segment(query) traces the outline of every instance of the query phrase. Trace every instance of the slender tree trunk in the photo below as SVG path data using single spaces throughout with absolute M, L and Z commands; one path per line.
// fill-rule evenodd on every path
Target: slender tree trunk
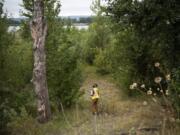
M 34 6 L 34 10 L 33 19 L 31 22 L 30 27 L 31 25 L 31 33 L 34 43 L 33 42 L 33 47 L 34 63 L 33 76 L 32 83 L 33 81 L 35 91 L 37 98 L 37 103 L 38 117 L 38 121 L 42 123 L 47 121 L 49 120 L 51 115 L 49 101 L 48 91 L 46 75 L 46 60 L 45 47 L 45 43 L 47 31 L 47 26 L 46 22 L 44 18 L 44 4 L 43 0 L 35 0 Z

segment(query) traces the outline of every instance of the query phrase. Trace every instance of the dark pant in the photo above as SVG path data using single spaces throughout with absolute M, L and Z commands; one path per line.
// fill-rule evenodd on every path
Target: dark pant
M 93 99 L 92 102 L 92 112 L 94 113 L 98 113 L 98 99 Z

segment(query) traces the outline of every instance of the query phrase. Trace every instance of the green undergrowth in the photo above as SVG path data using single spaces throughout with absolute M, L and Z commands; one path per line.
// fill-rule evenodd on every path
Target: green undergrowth
M 86 108 L 85 110 L 85 105 L 86 107 L 88 103 L 87 104 L 84 100 L 82 103 L 83 104 L 77 104 L 73 107 L 69 109 L 63 108 L 61 108 L 61 111 L 54 113 L 51 120 L 47 123 L 43 124 L 38 123 L 36 119 L 28 114 L 26 110 L 23 108 L 20 115 L 14 114 L 11 119 L 13 120 L 8 124 L 8 129 L 11 131 L 12 135 L 49 135 L 64 134 L 70 130 L 80 125 L 86 121 L 89 120 L 89 115 L 92 115 L 88 112 L 90 111 Z
M 52 119 L 47 123 L 43 124 L 39 124 L 34 117 L 30 116 L 25 109 L 21 109 L 21 114 L 19 115 L 14 114 L 12 118 L 12 122 L 8 123 L 8 128 L 12 131 L 12 135 L 77 135 L 81 134 L 86 135 L 94 135 L 94 129 L 96 125 L 97 127 L 98 135 L 104 135 L 119 134 L 122 130 L 128 132 L 137 131 L 141 128 L 149 128 L 153 127 L 157 128 L 158 132 L 156 132 L 157 135 L 161 135 L 162 127 L 163 129 L 162 122 L 164 113 L 161 107 L 146 96 L 142 96 L 130 98 L 123 93 L 119 87 L 116 87 L 115 82 L 110 75 L 102 76 L 96 73 L 96 68 L 92 66 L 82 65 L 84 70 L 83 72 L 84 80 L 81 91 L 83 91 L 84 95 L 80 97 L 78 101 L 71 108 L 61 107 L 58 111 L 56 106 L 53 107 L 52 115 Z M 94 81 L 98 83 L 101 90 L 101 98 L 99 103 L 99 107 L 100 113 L 97 117 L 97 121 L 95 123 L 94 117 L 91 112 L 91 104 L 89 96 L 88 89 Z M 165 126 L 166 135 L 177 135 L 180 130 L 178 127 L 178 122 L 168 121 Z M 174 128 L 171 127 L 174 126 Z

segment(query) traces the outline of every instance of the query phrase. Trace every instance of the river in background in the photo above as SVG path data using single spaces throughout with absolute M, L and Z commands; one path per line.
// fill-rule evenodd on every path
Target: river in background
M 86 30 L 87 30 L 89 26 L 90 25 L 81 23 L 79 24 L 73 24 L 73 26 L 79 30 L 85 29 Z M 9 26 L 8 31 L 9 32 L 15 32 L 19 30 L 20 30 L 20 26 Z M 65 27 L 66 27 L 66 26 L 65 25 Z
M 8 28 L 8 32 L 15 32 L 19 30 L 20 30 L 20 26 L 9 26 Z

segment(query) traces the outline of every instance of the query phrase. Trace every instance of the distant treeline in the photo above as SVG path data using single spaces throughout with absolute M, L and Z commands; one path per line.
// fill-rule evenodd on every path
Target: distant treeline
M 88 24 L 92 22 L 92 18 L 94 17 L 90 16 L 69 16 L 67 17 L 60 17 L 57 19 L 62 20 L 65 22 L 76 23 L 84 23 Z M 9 25 L 14 26 L 19 26 L 20 25 L 22 21 L 26 20 L 26 18 L 9 18 Z

